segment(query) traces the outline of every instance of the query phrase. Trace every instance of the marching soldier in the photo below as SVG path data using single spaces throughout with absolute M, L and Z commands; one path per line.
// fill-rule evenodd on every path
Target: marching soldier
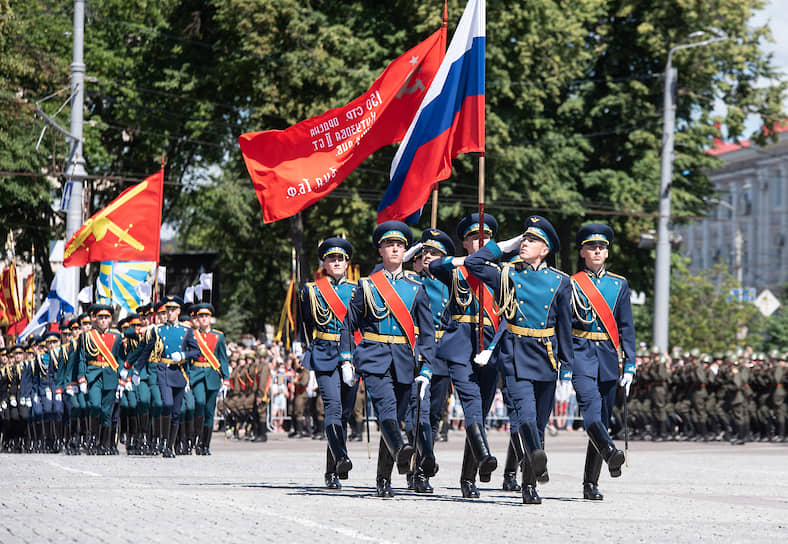
M 213 430 L 214 414 L 216 407 L 216 400 L 220 389 L 228 387 L 230 374 L 225 340 L 223 332 L 211 328 L 211 319 L 214 313 L 214 307 L 208 303 L 201 303 L 192 307 L 197 328 L 194 334 L 201 355 L 192 361 L 190 372 L 190 385 L 195 399 L 195 428 L 198 434 L 198 439 L 195 449 L 196 455 L 211 455 L 210 446 Z
M 81 391 L 86 395 L 89 416 L 91 440 L 89 446 L 89 453 L 93 454 L 108 455 L 112 453 L 111 442 L 111 420 L 114 400 L 118 384 L 119 361 L 124 357 L 121 334 L 117 329 L 111 328 L 112 318 L 112 307 L 104 304 L 94 304 L 90 309 L 90 314 L 93 320 L 92 328 L 81 336 L 77 350 L 78 369 L 77 373 Z
M 325 481 L 327 489 L 341 489 L 340 480 L 347 479 L 352 463 L 348 455 L 346 443 L 348 421 L 352 412 L 358 386 L 352 362 L 346 361 L 340 365 L 339 350 L 340 330 L 347 314 L 347 307 L 357 287 L 356 283 L 348 281 L 346 273 L 353 250 L 352 245 L 342 238 L 332 237 L 323 241 L 318 248 L 319 257 L 326 275 L 304 286 L 300 294 L 302 326 L 299 330 L 306 341 L 311 341 L 303 361 L 314 374 L 323 403 L 325 416 L 325 431 L 327 440 Z
M 478 470 L 480 482 L 489 482 L 493 471 L 497 468 L 497 459 L 491 453 L 484 428 L 484 419 L 492 404 L 497 384 L 498 370 L 495 360 L 485 365 L 473 365 L 474 355 L 481 352 L 491 344 L 499 323 L 499 314 L 493 295 L 465 265 L 465 257 L 456 257 L 448 254 L 430 262 L 429 270 L 432 275 L 450 288 L 450 298 L 443 316 L 441 328 L 444 332 L 437 346 L 437 359 L 446 361 L 455 390 L 462 403 L 465 420 L 466 438 L 460 477 L 461 494 L 465 498 L 478 498 L 480 494 L 474 482 Z M 493 216 L 485 214 L 483 228 L 480 224 L 478 212 L 460 219 L 456 229 L 457 238 L 461 240 L 467 256 L 479 249 L 479 233 L 481 228 L 485 240 L 493 239 L 499 226 Z M 484 310 L 483 326 L 485 346 L 479 346 L 479 302 L 481 289 L 486 289 L 483 296 Z
M 186 388 L 188 387 L 188 362 L 192 359 L 198 358 L 200 354 L 192 329 L 179 324 L 179 316 L 183 303 L 179 296 L 167 295 L 162 300 L 162 306 L 166 311 L 166 322 L 155 327 L 153 341 L 148 343 L 140 358 L 143 364 L 147 364 L 157 339 L 161 339 L 162 351 L 157 370 L 157 380 L 162 400 L 161 432 L 164 437 L 162 456 L 166 458 L 175 457 L 173 446 L 178 435 L 180 413 Z
M 522 496 L 524 504 L 541 504 L 541 499 L 536 491 L 537 477 L 547 471 L 547 457 L 542 445 L 542 437 L 552 409 L 559 363 L 571 369 L 573 354 L 571 339 L 571 293 L 569 276 L 547 265 L 546 260 L 549 255 L 559 250 L 559 239 L 553 227 L 546 219 L 539 216 L 527 217 L 519 249 L 520 259 L 500 266 L 495 264 L 509 247 L 502 248 L 492 240 L 464 260 L 466 268 L 494 291 L 501 311 L 507 320 L 506 329 L 496 347 L 496 353 L 505 375 L 506 386 L 520 422 L 518 434 L 524 446 L 522 463 L 523 473 Z
M 607 433 L 619 383 L 628 395 L 635 369 L 635 337 L 628 283 L 624 277 L 609 272 L 605 267 L 609 245 L 613 240 L 613 230 L 605 224 L 593 223 L 582 227 L 576 234 L 576 243 L 580 251 L 580 271 L 571 277 L 572 299 L 572 336 L 574 355 L 572 365 L 561 377 L 566 380 L 570 374 L 589 438 L 583 480 L 583 497 L 589 500 L 604 500 L 597 487 L 602 461 L 606 461 L 611 477 L 619 477 L 625 460 L 624 452 L 618 450 Z
M 430 367 L 434 346 L 434 327 L 427 297 L 421 285 L 407 278 L 403 271 L 402 264 L 405 251 L 412 242 L 412 232 L 408 226 L 398 221 L 385 221 L 373 231 L 372 241 L 382 259 L 382 268 L 368 277 L 361 279 L 351 301 L 341 335 L 340 363 L 353 361 L 357 371 L 361 373 L 374 406 L 381 432 L 376 482 L 378 497 L 392 497 L 391 472 L 395 463 L 401 475 L 408 471 L 414 451 L 413 447 L 404 441 L 400 429 L 399 422 L 405 420 L 414 382 L 418 383 L 420 394 L 425 394 L 432 374 Z M 421 456 L 420 469 L 427 478 L 433 476 L 436 468 L 431 444 L 418 439 Z M 361 331 L 362 339 L 355 351 L 354 332 Z

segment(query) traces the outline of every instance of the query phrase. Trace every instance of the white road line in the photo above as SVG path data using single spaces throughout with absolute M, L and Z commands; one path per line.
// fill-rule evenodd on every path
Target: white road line
M 103 475 L 101 474 L 90 471 L 86 471 L 67 467 L 51 461 L 48 461 L 48 464 L 55 467 L 71 472 L 79 473 L 91 476 L 101 477 Z

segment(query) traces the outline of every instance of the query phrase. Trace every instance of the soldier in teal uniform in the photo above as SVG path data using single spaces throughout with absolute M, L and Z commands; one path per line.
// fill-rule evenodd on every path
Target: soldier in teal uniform
M 78 368 L 77 372 L 80 388 L 86 393 L 92 441 L 89 448 L 89 453 L 107 455 L 112 453 L 111 440 L 111 420 L 114 398 L 118 386 L 119 366 L 124 357 L 121 332 L 112 327 L 112 307 L 104 304 L 94 304 L 89 311 L 93 321 L 91 330 L 83 334 L 80 338 L 77 353 Z
M 571 336 L 570 282 L 567 275 L 547 265 L 546 258 L 560 249 L 558 237 L 552 225 L 544 217 L 532 216 L 526 220 L 519 246 L 520 259 L 516 262 L 497 263 L 508 248 L 502 248 L 491 240 L 476 252 L 465 259 L 465 265 L 471 274 L 479 278 L 494 291 L 502 314 L 506 319 L 506 327 L 494 351 L 505 376 L 506 386 L 520 423 L 518 435 L 524 445 L 521 463 L 523 471 L 522 496 L 523 504 L 541 504 L 541 499 L 536 491 L 537 477 L 547 472 L 547 457 L 542 445 L 544 431 L 552 409 L 559 364 L 571 366 L 573 355 Z
M 572 334 L 574 350 L 574 359 L 570 368 L 563 372 L 561 378 L 572 380 L 589 438 L 587 447 L 583 483 L 583 497 L 590 500 L 602 500 L 603 496 L 597 488 L 602 461 L 606 461 L 611 477 L 619 477 L 625 460 L 624 452 L 617 448 L 607 433 L 619 383 L 628 395 L 636 368 L 636 344 L 628 283 L 624 277 L 608 271 L 605 266 L 608 256 L 608 249 L 613 240 L 613 230 L 603 223 L 593 223 L 578 229 L 576 243 L 580 252 L 580 272 L 572 278 Z
M 339 356 L 340 331 L 351 299 L 358 285 L 347 280 L 346 273 L 354 249 L 348 241 L 338 237 L 329 237 L 320 244 L 317 252 L 326 276 L 306 284 L 299 295 L 302 321 L 299 331 L 303 340 L 310 343 L 301 363 L 314 374 L 324 406 L 327 444 L 326 457 L 325 481 L 327 489 L 342 489 L 339 480 L 346 478 L 353 465 L 347 453 L 346 440 L 347 426 L 352 412 L 358 386 L 352 363 L 348 361 L 341 363 Z
M 181 325 L 179 317 L 183 303 L 182 299 L 175 295 L 166 295 L 161 302 L 166 312 L 166 322 L 155 326 L 152 332 L 151 339 L 140 358 L 142 364 L 147 364 L 159 340 L 162 349 L 157 371 L 157 381 L 162 401 L 161 431 L 163 438 L 162 456 L 169 459 L 175 456 L 173 448 L 178 435 L 180 414 L 185 391 L 188 386 L 188 373 L 190 360 L 198 358 L 200 354 L 192 328 Z
M 211 321 L 214 314 L 214 307 L 208 303 L 202 303 L 192 306 L 193 320 L 196 324 L 195 339 L 200 353 L 199 357 L 192 360 L 190 370 L 190 386 L 195 400 L 195 429 L 198 434 L 195 450 L 196 455 L 211 455 L 210 446 L 213 428 L 217 396 L 221 388 L 225 390 L 230 386 L 228 359 L 224 334 L 220 331 L 211 328 Z
M 362 278 L 351 300 L 340 340 L 340 362 L 353 361 L 357 371 L 361 373 L 374 406 L 381 432 L 376 482 L 378 497 L 392 497 L 391 472 L 395 463 L 401 475 L 408 471 L 414 450 L 412 446 L 404 442 L 398 423 L 406 419 L 414 382 L 418 382 L 419 392 L 426 393 L 432 373 L 430 367 L 434 346 L 434 327 L 428 299 L 421 285 L 405 276 L 402 266 L 405 251 L 412 242 L 412 231 L 406 224 L 398 221 L 386 221 L 377 227 L 373 233 L 372 240 L 382 259 L 382 268 L 367 278 Z M 419 440 L 420 468 L 427 477 L 433 476 L 437 468 L 432 451 L 432 443 Z M 362 332 L 362 340 L 354 350 L 354 334 L 357 330 Z M 430 425 L 427 418 L 422 424 Z

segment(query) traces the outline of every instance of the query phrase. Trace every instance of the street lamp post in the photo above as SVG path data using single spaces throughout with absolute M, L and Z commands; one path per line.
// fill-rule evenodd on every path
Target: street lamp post
M 677 50 L 703 46 L 727 39 L 727 36 L 719 36 L 698 42 L 674 46 L 669 50 L 664 77 L 664 100 L 661 169 L 659 200 L 659 211 L 656 249 L 653 342 L 661 351 L 666 351 L 668 347 L 670 268 L 671 249 L 669 235 L 669 226 L 670 222 L 673 160 L 673 147 L 675 116 L 675 99 L 677 79 L 677 71 L 672 65 L 672 57 Z M 697 32 L 690 35 L 689 40 L 698 37 L 704 32 Z

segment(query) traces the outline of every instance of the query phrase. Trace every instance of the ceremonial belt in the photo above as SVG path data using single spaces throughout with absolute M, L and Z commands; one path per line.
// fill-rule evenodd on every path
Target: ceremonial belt
M 490 319 L 493 327 L 497 330 L 500 320 L 500 318 L 497 312 L 498 308 L 494 298 L 494 293 L 485 284 L 484 287 L 489 297 L 485 296 L 483 299 L 483 303 L 484 311 Z M 459 267 L 459 269 L 465 278 L 474 295 L 475 299 L 478 301 L 480 297 L 480 289 L 482 285 L 479 279 L 468 272 L 467 268 L 464 265 Z M 473 323 L 478 323 L 478 317 L 477 320 Z
M 588 331 L 572 328 L 572 335 L 576 337 L 582 338 L 594 341 L 606 341 L 610 339 L 610 336 L 605 332 L 600 332 Z
M 181 365 L 185 362 L 184 360 L 178 361 L 177 362 L 171 359 L 162 357 L 158 362 L 169 365 Z
M 102 362 L 95 360 L 97 361 L 90 361 L 87 363 L 89 366 L 100 367 L 111 367 L 111 364 L 108 362 Z
M 320 339 L 330 341 L 339 341 L 341 336 L 339 333 L 330 333 L 326 332 L 316 331 L 314 337 L 316 339 Z M 357 333 L 360 331 L 356 331 Z
M 208 334 L 195 331 L 195 337 L 199 348 L 202 355 L 214 370 L 215 370 L 221 374 L 221 365 L 218 359 L 208 345 L 203 336 L 203 334 Z
M 571 276 L 585 296 L 600 319 L 611 340 L 618 354 L 619 362 L 622 362 L 624 358 L 621 348 L 618 327 L 610 307 L 597 287 L 591 280 L 587 273 L 580 271 Z
M 111 351 L 106 345 L 102 336 L 97 330 L 91 329 L 88 333 L 89 337 L 95 344 L 101 354 L 106 360 L 108 364 L 113 370 L 117 371 L 118 367 L 118 363 Z M 94 366 L 106 366 L 101 364 L 94 364 Z
M 411 347 L 415 348 L 415 326 L 410 312 L 401 298 L 386 277 L 382 269 L 368 276 L 378 290 L 386 305 L 403 330 Z M 401 343 L 399 342 L 387 342 L 390 343 Z
M 454 320 L 460 323 L 469 323 L 478 324 L 479 320 L 478 315 L 465 315 L 457 314 L 450 317 Z M 494 324 L 487 315 L 484 319 L 484 324 L 492 326 Z
M 329 280 L 325 275 L 315 281 L 316 287 L 340 323 L 343 323 L 347 313 L 347 308 L 335 291 L 331 285 Z M 361 336 L 360 331 L 356 330 L 354 334 L 355 343 L 358 344 L 361 340 Z M 339 337 L 335 340 L 338 341 Z
M 370 332 L 363 332 L 363 338 L 370 341 L 382 343 L 395 344 L 405 344 L 409 343 L 409 339 L 404 336 L 386 335 L 379 334 Z
M 553 370 L 558 370 L 558 365 L 553 353 L 551 337 L 555 335 L 555 329 L 551 327 L 543 329 L 538 329 L 522 327 L 508 323 L 507 324 L 507 330 L 516 335 L 524 337 L 543 338 L 546 348 L 549 360 L 552 366 Z
M 197 361 L 193 363 L 193 366 L 201 368 L 214 368 L 211 363 L 207 362 L 206 362 Z

